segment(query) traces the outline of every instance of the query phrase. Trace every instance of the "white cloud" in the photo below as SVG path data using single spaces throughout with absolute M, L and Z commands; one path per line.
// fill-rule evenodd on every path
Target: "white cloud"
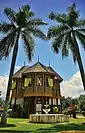
M 82 94 L 85 94 L 85 91 L 84 91 L 81 79 L 80 72 L 78 71 L 77 73 L 72 76 L 69 80 L 65 81 L 64 80 L 61 84 L 61 92 L 62 96 L 66 96 L 66 97 L 70 96 L 73 97 L 77 97 Z
M 4 75 L 6 76 L 0 76 L 0 85 L 1 97 L 4 99 L 6 96 L 7 87 L 8 81 L 8 74 Z M 21 67 L 22 66 L 15 66 L 15 72 L 19 70 Z
M 0 76 L 0 85 L 1 97 L 4 98 L 5 98 L 6 94 L 7 86 L 8 81 L 8 77 L 6 76 Z

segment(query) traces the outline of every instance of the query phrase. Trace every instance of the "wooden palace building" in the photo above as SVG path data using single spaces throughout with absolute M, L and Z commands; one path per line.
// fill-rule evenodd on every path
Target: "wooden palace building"
M 48 67 L 42 64 L 38 61 L 37 63 L 32 66 L 28 67 L 29 66 L 24 66 L 13 75 L 12 88 L 11 102 L 10 103 L 11 107 L 13 107 L 13 110 L 16 112 L 17 107 L 22 108 L 23 112 L 24 112 L 24 116 L 28 115 L 29 114 L 40 113 L 44 113 L 43 110 L 45 104 L 47 103 L 51 109 L 49 113 L 53 113 L 52 110 L 53 107 L 56 106 L 60 109 L 61 109 L 61 98 L 60 87 L 60 83 L 61 83 L 63 79 L 54 71 L 52 67 Z

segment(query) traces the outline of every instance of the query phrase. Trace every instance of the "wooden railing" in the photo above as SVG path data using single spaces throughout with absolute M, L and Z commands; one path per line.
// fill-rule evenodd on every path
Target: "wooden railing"
M 44 87 L 42 86 L 37 86 L 35 90 L 33 90 L 33 87 L 29 87 L 21 89 L 18 89 L 16 93 L 16 90 L 13 90 L 12 97 L 21 97 L 19 98 L 23 97 L 36 96 L 43 96 L 56 97 L 58 96 L 57 93 L 56 89 L 52 89 L 52 87 L 46 87 L 44 91 Z

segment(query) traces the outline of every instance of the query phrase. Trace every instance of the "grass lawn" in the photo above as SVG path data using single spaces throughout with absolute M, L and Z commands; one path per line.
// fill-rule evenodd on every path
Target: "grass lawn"
M 0 124 L 0 133 L 58 133 L 59 131 L 74 130 L 79 130 L 85 133 L 85 124 L 82 124 L 83 122 L 85 123 L 85 118 L 81 118 L 73 119 L 71 118 L 69 123 L 59 124 L 60 123 L 52 124 L 36 124 L 30 123 L 29 124 L 28 119 L 20 119 L 8 118 L 8 124 L 4 127 L 3 125 L 3 128 Z

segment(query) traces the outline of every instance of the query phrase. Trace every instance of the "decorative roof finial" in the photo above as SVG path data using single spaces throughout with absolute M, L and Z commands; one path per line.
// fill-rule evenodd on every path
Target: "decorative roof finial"
M 39 61 L 39 55 L 38 57 L 38 63 Z
M 24 67 L 25 65 L 25 60 L 24 62 Z
M 50 66 L 50 60 L 49 62 L 49 68 Z

